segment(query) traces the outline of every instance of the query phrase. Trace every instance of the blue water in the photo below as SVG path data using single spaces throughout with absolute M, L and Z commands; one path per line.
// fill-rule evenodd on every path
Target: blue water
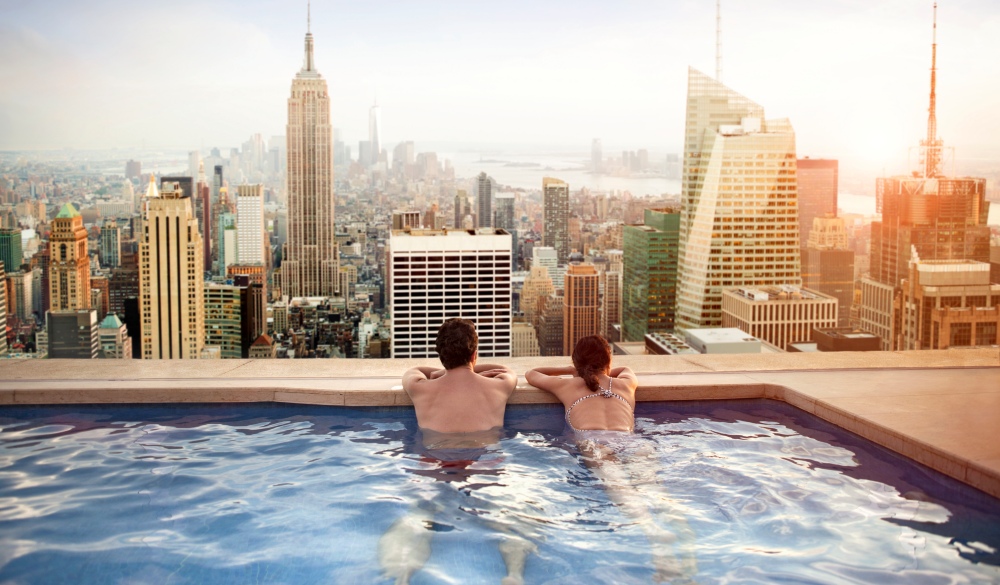
M 0 407 L 0 584 L 214 583 L 387 583 L 378 564 L 379 539 L 397 520 L 423 509 L 423 525 L 432 536 L 430 557 L 411 583 L 499 583 L 506 571 L 496 545 L 515 534 L 537 547 L 525 564 L 525 583 L 648 583 L 656 576 L 653 552 L 676 561 L 677 570 L 698 583 L 994 583 L 1000 581 L 1000 502 L 783 404 L 770 401 L 641 404 L 637 412 L 637 436 L 619 445 L 611 461 L 589 466 L 562 427 L 561 409 L 550 405 L 510 407 L 502 440 L 465 465 L 444 465 L 420 448 L 412 409 L 352 409 L 278 405 Z M 650 545 L 658 533 L 675 535 L 673 546 Z

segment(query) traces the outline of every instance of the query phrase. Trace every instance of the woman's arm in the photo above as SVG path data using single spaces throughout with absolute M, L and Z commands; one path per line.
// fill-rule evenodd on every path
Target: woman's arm
M 630 368 L 622 366 L 612 369 L 609 373 L 609 377 L 626 380 L 632 390 L 638 387 L 638 378 Z

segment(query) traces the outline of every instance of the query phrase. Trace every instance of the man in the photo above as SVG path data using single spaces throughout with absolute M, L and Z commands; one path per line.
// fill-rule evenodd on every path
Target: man
M 418 367 L 408 370 L 403 377 L 403 388 L 414 403 L 418 424 L 421 429 L 445 433 L 469 433 L 502 427 L 506 403 L 517 383 L 517 375 L 508 367 L 492 364 L 477 364 L 478 337 L 472 321 L 457 318 L 446 321 L 438 330 L 436 348 L 444 369 Z
M 471 320 L 448 319 L 438 330 L 436 348 L 444 369 L 414 367 L 403 375 L 403 387 L 414 403 L 421 442 L 419 457 L 423 467 L 410 472 L 436 479 L 421 500 L 413 503 L 409 512 L 394 523 L 379 540 L 379 561 L 386 577 L 394 578 L 397 585 L 405 585 L 414 573 L 420 570 L 430 556 L 433 518 L 442 508 L 441 502 L 463 492 L 443 488 L 450 483 L 462 484 L 470 497 L 474 492 L 467 485 L 478 475 L 500 476 L 504 470 L 495 467 L 503 458 L 489 458 L 498 454 L 506 404 L 517 383 L 517 375 L 508 367 L 492 364 L 477 364 L 478 335 Z M 537 548 L 526 538 L 531 530 L 509 521 L 505 524 L 487 522 L 504 535 L 498 545 L 507 570 L 503 585 L 522 584 L 526 557 Z

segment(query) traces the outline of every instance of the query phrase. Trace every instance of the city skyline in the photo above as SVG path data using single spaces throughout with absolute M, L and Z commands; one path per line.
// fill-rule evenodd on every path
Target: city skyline
M 596 135 L 608 151 L 621 144 L 645 144 L 654 149 L 680 151 L 683 134 L 683 98 L 687 65 L 714 72 L 715 6 L 710 2 L 635 3 L 620 8 L 591 3 L 491 7 L 441 3 L 428 7 L 394 4 L 375 7 L 316 1 L 312 21 L 318 62 L 328 63 L 333 123 L 351 144 L 367 137 L 367 112 L 375 93 L 382 108 L 382 143 L 403 140 L 588 145 Z M 305 24 L 305 9 L 277 8 L 261 3 L 181 3 L 168 9 L 109 1 L 41 9 L 28 3 L 0 8 L 0 55 L 13 57 L 0 60 L 0 149 L 210 145 L 239 143 L 249 131 L 280 136 L 288 80 L 302 52 L 297 40 Z M 852 0 L 815 5 L 773 0 L 760 4 L 722 3 L 723 82 L 790 118 L 798 130 L 800 153 L 900 164 L 921 132 L 927 95 L 931 3 L 884 2 L 874 7 Z M 996 150 L 1000 119 L 989 109 L 990 75 L 982 70 L 983 56 L 1000 51 L 1000 8 L 983 1 L 945 2 L 939 8 L 939 134 L 966 159 Z M 186 42 L 149 42 L 159 36 Z M 476 126 L 476 137 L 462 130 Z

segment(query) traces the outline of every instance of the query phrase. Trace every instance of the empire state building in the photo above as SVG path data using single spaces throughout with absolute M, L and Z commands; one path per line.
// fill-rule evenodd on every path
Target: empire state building
M 292 81 L 291 96 L 288 101 L 287 152 L 288 236 L 283 249 L 281 272 L 282 294 L 293 297 L 310 296 L 335 296 L 337 292 L 339 265 L 335 241 L 332 130 L 330 119 L 330 101 L 326 82 L 314 67 L 312 32 L 308 27 L 305 39 L 305 59 L 302 68 Z

